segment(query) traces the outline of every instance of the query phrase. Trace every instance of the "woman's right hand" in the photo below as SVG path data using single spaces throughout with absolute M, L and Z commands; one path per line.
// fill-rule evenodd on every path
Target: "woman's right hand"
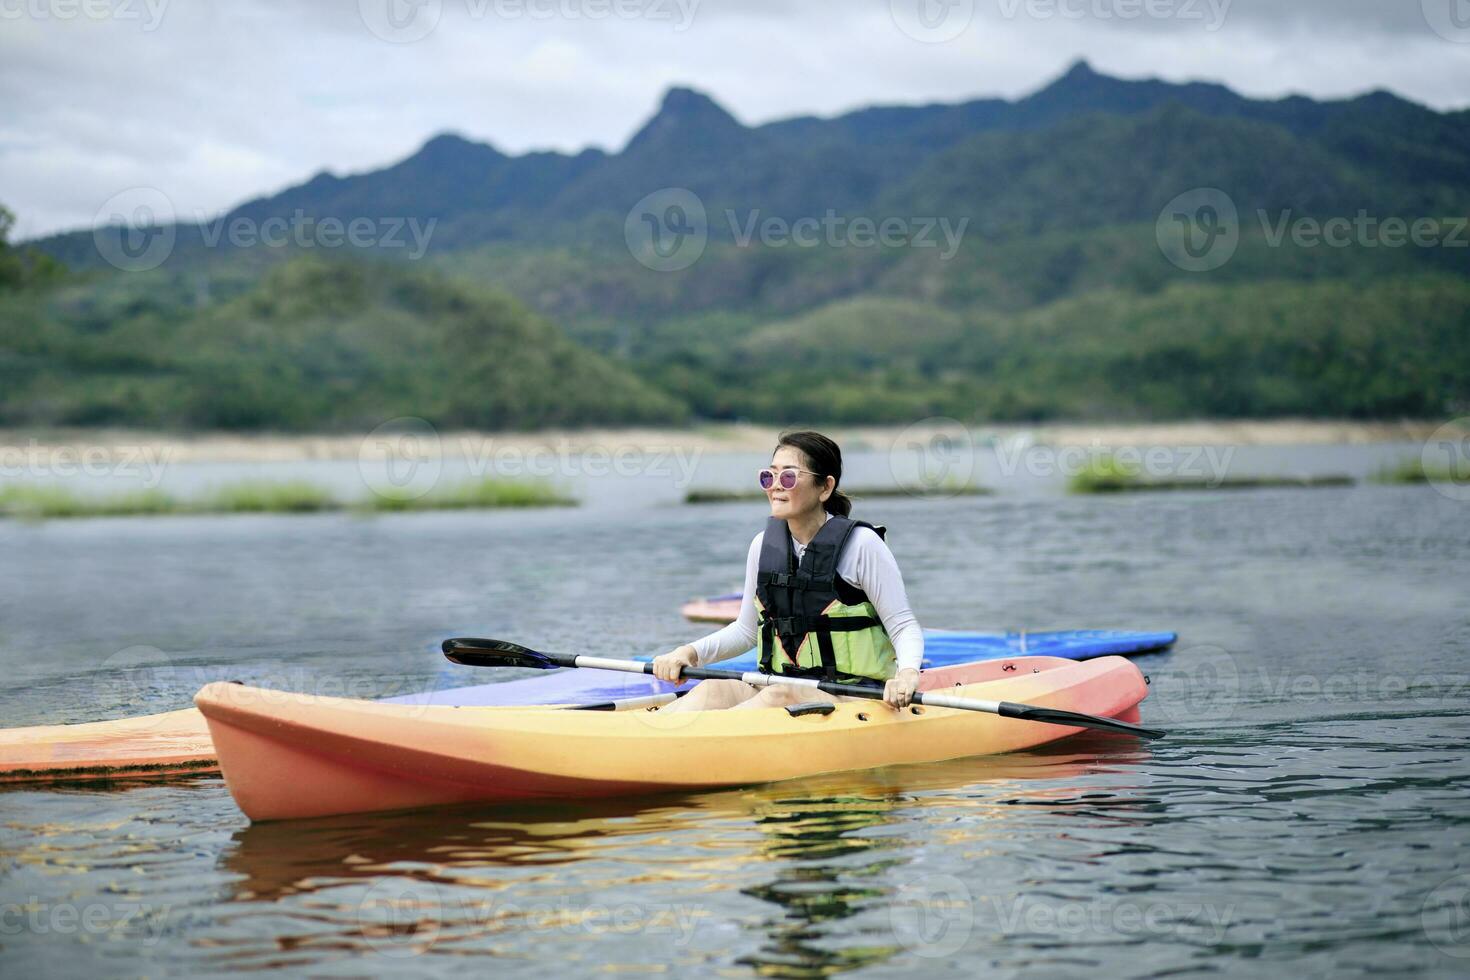
M 671 652 L 657 657 L 652 661 L 655 675 L 658 679 L 670 682 L 678 682 L 683 668 L 697 666 L 697 653 L 691 645 L 683 645 Z

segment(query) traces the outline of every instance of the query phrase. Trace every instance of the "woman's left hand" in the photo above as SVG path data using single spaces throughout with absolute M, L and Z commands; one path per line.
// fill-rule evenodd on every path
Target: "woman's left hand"
M 911 668 L 899 670 L 896 676 L 888 680 L 885 685 L 884 702 L 898 709 L 907 706 L 910 702 L 919 682 L 919 672 Z

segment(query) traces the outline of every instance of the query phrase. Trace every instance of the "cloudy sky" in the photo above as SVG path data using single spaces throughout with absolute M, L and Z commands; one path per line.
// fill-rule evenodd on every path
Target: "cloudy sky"
M 183 218 L 208 216 L 247 198 L 298 182 L 323 169 L 345 174 L 402 159 L 434 133 L 451 129 L 510 151 L 620 147 L 674 83 L 706 90 L 747 124 L 798 114 L 832 114 L 873 103 L 912 103 L 1027 94 L 1082 57 L 1110 75 L 1220 81 L 1248 95 L 1339 98 L 1382 87 L 1443 110 L 1470 106 L 1470 0 L 227 0 L 0 0 L 0 201 L 19 215 L 19 238 L 90 225 L 111 196 L 139 185 L 162 189 Z

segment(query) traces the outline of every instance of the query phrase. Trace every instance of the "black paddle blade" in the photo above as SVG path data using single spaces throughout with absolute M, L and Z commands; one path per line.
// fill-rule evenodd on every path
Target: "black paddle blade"
M 468 666 L 499 666 L 553 669 L 560 665 L 545 655 L 529 648 L 508 641 L 476 638 L 452 638 L 444 641 L 442 645 L 443 653 L 449 661 Z
M 1128 734 L 1147 739 L 1164 738 L 1167 733 L 1163 730 L 1147 728 L 1114 719 L 1057 709 L 1000 701 L 998 714 L 1006 717 Z

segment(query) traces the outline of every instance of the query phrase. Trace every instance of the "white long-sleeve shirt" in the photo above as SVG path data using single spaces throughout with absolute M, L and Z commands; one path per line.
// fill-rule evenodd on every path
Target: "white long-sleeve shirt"
M 844 580 L 864 591 L 872 603 L 895 649 L 898 669 L 920 669 L 924 653 L 923 632 L 910 607 L 901 574 L 894 556 L 880 536 L 870 528 L 858 527 L 853 529 L 837 564 L 837 572 Z M 754 602 L 764 530 L 755 536 L 748 551 L 740 611 L 736 621 L 693 642 L 701 666 L 738 656 L 750 650 L 758 642 L 758 620 Z M 792 537 L 791 541 L 798 563 L 806 548 Z

